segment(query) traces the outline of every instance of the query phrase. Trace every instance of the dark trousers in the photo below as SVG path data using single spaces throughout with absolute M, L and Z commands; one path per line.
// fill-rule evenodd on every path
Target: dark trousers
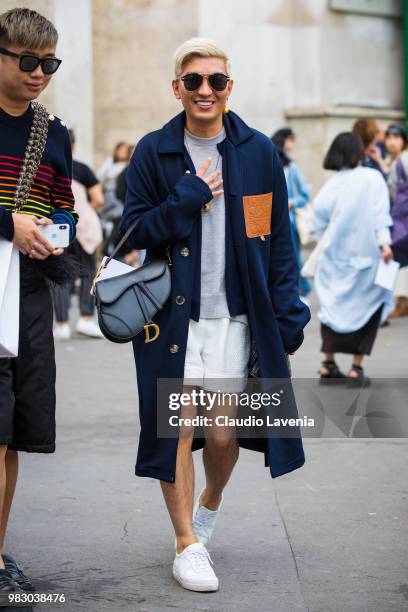
M 55 449 L 55 380 L 56 376 L 52 327 L 52 304 L 47 283 L 38 272 L 35 263 L 20 255 L 21 264 L 20 269 L 20 321 L 18 358 L 0 358 L 0 444 L 7 445 L 10 449 L 29 452 L 52 453 Z
M 96 272 L 96 258 L 95 254 L 87 254 L 76 239 L 68 248 L 68 252 L 78 260 L 79 264 L 79 276 L 81 281 L 80 290 L 80 312 L 81 316 L 93 316 L 95 305 L 94 297 L 90 293 L 94 276 Z M 71 297 L 74 287 L 74 282 L 69 286 L 56 285 L 53 289 L 53 300 L 56 320 L 59 322 L 64 322 L 69 320 L 69 310 L 71 301 Z

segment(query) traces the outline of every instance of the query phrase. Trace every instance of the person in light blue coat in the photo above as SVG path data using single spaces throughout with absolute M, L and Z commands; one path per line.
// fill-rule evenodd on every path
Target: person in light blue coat
M 323 186 L 313 202 L 316 234 L 319 239 L 324 235 L 325 247 L 319 260 L 315 275 L 315 286 L 320 304 L 318 316 L 321 322 L 322 350 L 325 356 L 320 372 L 322 381 L 328 378 L 345 378 L 349 384 L 366 384 L 370 381 L 363 373 L 362 363 L 365 355 L 370 355 L 380 323 L 385 320 L 393 308 L 392 292 L 374 283 L 381 257 L 386 261 L 392 258 L 390 228 L 392 224 L 389 194 L 381 173 L 371 168 L 360 166 L 363 155 L 363 145 L 359 136 L 351 133 L 342 133 L 335 138 L 329 149 L 324 162 L 324 168 L 337 171 Z M 347 376 L 340 371 L 335 361 L 335 355 L 339 352 L 353 355 L 351 368 Z
M 296 257 L 300 271 L 303 265 L 300 254 L 301 244 L 297 226 L 296 213 L 296 209 L 303 207 L 310 201 L 310 188 L 306 181 L 302 172 L 297 164 L 291 160 L 290 154 L 293 149 L 295 139 L 295 135 L 291 128 L 281 128 L 273 135 L 271 139 L 277 150 L 284 169 L 287 184 L 289 208 L 289 216 L 291 227 L 291 231 L 295 249 Z M 308 279 L 300 275 L 299 279 L 301 299 L 303 299 L 311 292 L 311 284 Z

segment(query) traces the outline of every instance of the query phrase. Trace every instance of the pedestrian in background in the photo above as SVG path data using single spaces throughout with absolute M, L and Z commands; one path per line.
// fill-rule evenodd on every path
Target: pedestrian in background
M 107 158 L 98 173 L 98 177 L 101 182 L 104 198 L 104 204 L 101 212 L 105 227 L 105 238 L 108 240 L 117 227 L 122 215 L 124 206 L 124 202 L 117 194 L 118 178 L 121 174 L 128 166 L 132 151 L 131 146 L 125 142 L 120 142 L 115 145 L 112 155 Z
M 127 142 L 121 141 L 114 146 L 113 153 L 105 159 L 100 169 L 98 170 L 97 175 L 103 185 L 104 181 L 118 175 L 129 162 L 132 151 L 131 147 Z
M 360 137 L 362 141 L 364 150 L 364 156 L 361 166 L 371 168 L 378 170 L 383 176 L 386 181 L 388 170 L 388 166 L 382 156 L 380 148 L 376 145 L 380 132 L 379 126 L 375 120 L 371 118 L 360 118 L 354 122 L 352 132 Z
M 385 161 L 388 171 L 388 175 L 390 174 L 393 164 L 406 148 L 408 139 L 404 128 L 398 125 L 391 125 L 386 129 L 384 144 L 387 154 Z M 391 205 L 393 204 L 395 195 L 396 175 L 396 167 L 394 167 L 393 175 L 392 179 L 389 175 L 388 185 L 389 184 L 391 196 Z
M 288 196 L 289 214 L 291 229 L 299 271 L 302 267 L 301 254 L 301 244 L 297 224 L 296 210 L 306 206 L 310 198 L 310 188 L 305 179 L 298 165 L 292 161 L 291 156 L 295 142 L 295 134 L 291 128 L 286 127 L 280 129 L 275 132 L 271 139 L 276 148 L 283 166 L 288 190 Z M 300 275 L 299 278 L 301 298 L 307 303 L 306 296 L 311 292 L 311 284 L 307 278 Z
M 341 133 L 333 140 L 324 161 L 324 169 L 337 171 L 324 185 L 317 195 L 313 203 L 318 238 L 325 234 L 325 245 L 315 274 L 315 286 L 320 305 L 318 316 L 321 322 L 322 350 L 324 357 L 320 371 L 321 380 L 347 378 L 351 384 L 368 384 L 368 378 L 364 376 L 362 364 L 365 354 L 370 356 L 380 322 L 386 318 L 393 307 L 392 293 L 373 283 L 381 256 L 386 260 L 392 258 L 390 227 L 392 223 L 390 212 L 390 202 L 387 187 L 380 173 L 361 164 L 364 154 L 360 137 L 352 133 Z M 335 360 L 335 353 L 353 354 L 352 365 L 347 375 L 341 372 Z
M 375 145 L 379 150 L 381 154 L 381 159 L 385 160 L 387 156 L 387 152 L 385 146 L 385 141 L 387 126 L 384 122 L 378 121 L 377 122 L 377 129 L 378 127 L 377 135 L 375 141 Z
M 96 272 L 96 250 L 102 241 L 102 228 L 96 211 L 100 210 L 103 204 L 103 197 L 100 183 L 91 168 L 88 165 L 73 159 L 73 176 L 72 187 L 80 219 L 78 224 L 76 240 L 68 247 L 68 253 L 78 261 L 80 285 L 79 305 L 80 315 L 76 325 L 76 333 L 92 338 L 102 338 L 103 335 L 94 319 L 95 303 L 94 297 L 91 293 L 92 282 Z M 71 329 L 69 321 L 69 311 L 71 303 L 71 296 L 75 286 L 75 278 L 70 285 L 58 285 L 53 288 L 53 295 L 55 316 L 54 339 L 59 340 L 69 340 L 71 336 Z M 75 153 L 75 137 L 74 130 L 69 130 L 72 152 Z
M 113 194 L 110 198 L 111 203 L 115 202 L 113 207 L 108 204 L 105 209 L 111 208 L 105 220 L 105 240 L 103 249 L 105 255 L 110 256 L 119 241 L 121 237 L 120 229 L 121 219 L 125 203 L 127 186 L 126 183 L 126 178 L 129 162 L 127 162 L 118 175 L 112 184 Z M 135 267 L 140 266 L 144 258 L 145 250 L 130 249 L 128 245 L 124 244 L 116 254 L 115 258 Z M 134 147 L 130 146 L 130 151 L 133 152 Z
M 402 150 L 393 163 L 391 167 L 388 183 L 393 204 L 392 208 L 393 228 L 392 236 L 394 242 L 398 243 L 407 238 L 408 232 L 408 151 Z M 396 299 L 396 307 L 390 315 L 389 319 L 408 316 L 408 267 L 398 271 L 396 283 L 394 289 L 394 295 Z M 406 140 L 405 132 L 400 128 L 396 129 L 392 125 L 392 130 L 388 138 L 391 148 L 395 150 L 399 149 Z

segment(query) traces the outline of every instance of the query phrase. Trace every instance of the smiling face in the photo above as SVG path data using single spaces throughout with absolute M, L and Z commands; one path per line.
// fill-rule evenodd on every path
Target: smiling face
M 40 64 L 33 72 L 24 72 L 19 69 L 19 58 L 0 55 L 0 94 L 4 99 L 16 102 L 29 102 L 37 98 L 40 94 L 47 86 L 52 77 L 43 73 Z M 51 47 L 42 49 L 33 49 L 29 50 L 18 46 L 9 46 L 8 50 L 18 54 L 31 55 L 42 59 L 55 56 L 55 48 Z
M 187 126 L 191 129 L 194 125 L 199 131 L 203 130 L 206 131 L 222 127 L 222 114 L 232 90 L 233 84 L 232 80 L 228 81 L 227 86 L 224 91 L 219 92 L 211 88 L 205 77 L 199 88 L 194 91 L 188 91 L 185 87 L 183 82 L 180 78 L 173 81 L 173 90 L 176 98 L 180 100 L 186 112 L 187 118 Z M 190 73 L 197 73 L 203 75 L 210 75 L 216 73 L 221 73 L 227 75 L 227 71 L 225 63 L 223 59 L 214 57 L 192 57 L 184 66 L 180 77 L 184 76 Z

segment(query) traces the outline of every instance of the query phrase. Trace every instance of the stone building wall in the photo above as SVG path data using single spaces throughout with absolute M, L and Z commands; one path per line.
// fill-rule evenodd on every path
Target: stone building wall
M 402 118 L 402 22 L 399 18 L 333 11 L 329 0 L 71 0 L 25 0 L 24 4 L 43 13 L 55 22 L 60 33 L 59 52 L 64 62 L 43 98 L 51 110 L 61 117 L 77 131 L 77 156 L 98 167 L 117 141 L 124 140 L 134 143 L 145 133 L 158 128 L 181 109 L 171 90 L 173 52 L 185 39 L 198 35 L 213 37 L 226 47 L 230 53 L 235 83 L 229 106 L 243 116 L 248 123 L 269 135 L 281 125 L 291 124 L 297 132 L 296 159 L 301 165 L 315 192 L 325 178 L 321 165 L 323 156 L 333 136 L 341 130 L 350 129 L 354 117 L 368 114 L 388 122 Z M 1 11 L 16 5 L 12 0 L 0 0 Z
M 160 127 L 179 111 L 180 106 L 174 98 L 171 87 L 173 75 L 172 53 L 186 39 L 197 35 L 197 0 L 93 0 L 93 39 L 94 73 L 93 89 L 96 163 L 100 163 L 104 155 L 110 152 L 116 142 L 124 140 L 135 144 L 145 133 Z
M 239 113 L 252 125 L 269 135 L 278 128 L 289 124 L 295 129 L 297 136 L 295 158 L 301 165 L 315 193 L 327 175 L 321 168 L 323 156 L 333 137 L 340 131 L 349 130 L 355 117 L 370 115 L 386 122 L 402 119 L 402 19 L 354 13 L 344 13 L 331 10 L 328 0 L 256 0 L 252 2 L 237 2 L 233 0 L 199 0 L 199 31 L 201 35 L 211 34 L 230 50 L 235 80 L 230 106 Z

